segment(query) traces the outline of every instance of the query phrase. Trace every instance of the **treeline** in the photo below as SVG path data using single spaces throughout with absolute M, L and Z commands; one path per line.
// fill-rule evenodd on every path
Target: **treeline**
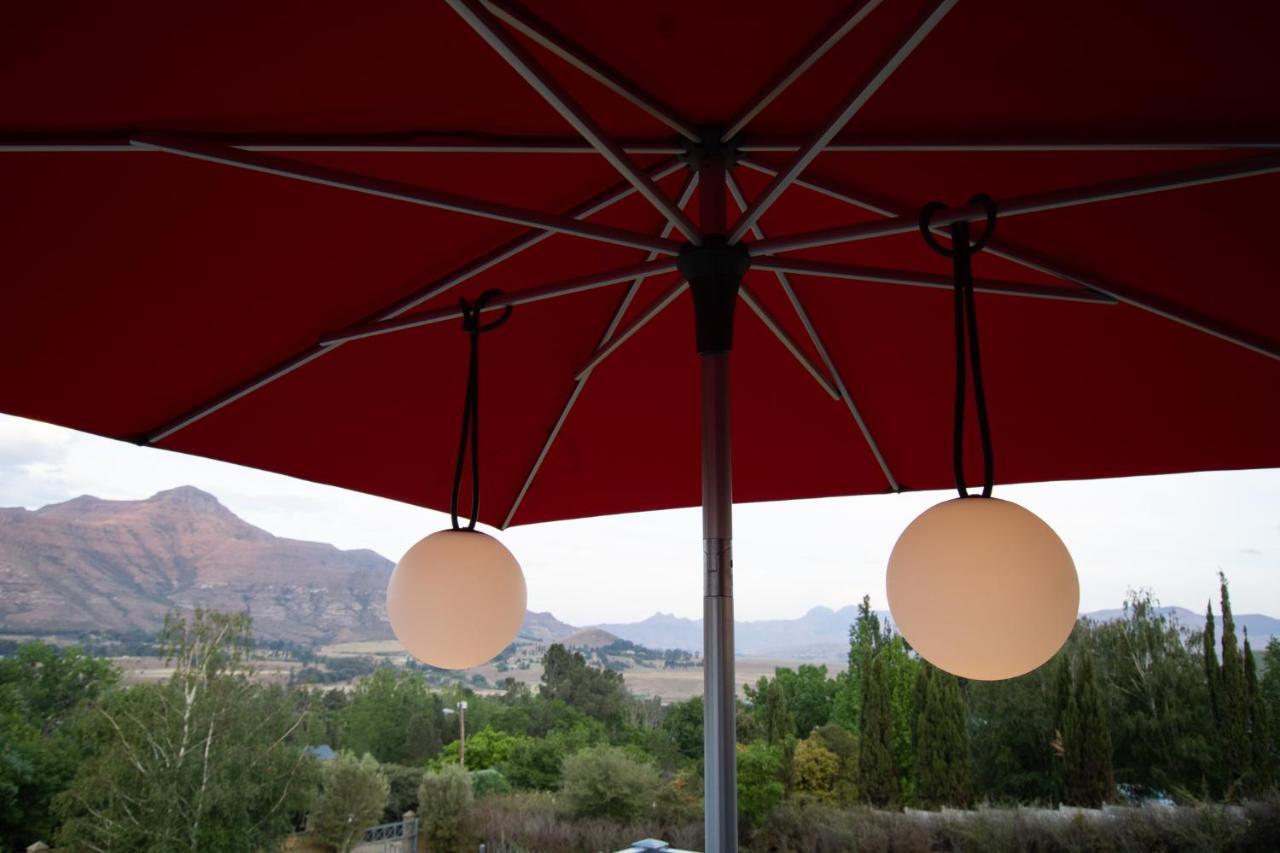
M 666 705 L 628 693 L 619 672 L 593 666 L 581 655 L 554 644 L 545 654 L 542 682 L 536 690 L 511 678 L 488 696 L 457 683 L 435 690 L 421 669 L 380 666 L 348 689 L 255 682 L 248 616 L 197 612 L 192 620 L 170 619 L 156 643 L 175 671 L 169 683 L 122 687 L 111 664 L 75 649 L 28 643 L 0 662 L 0 849 L 20 849 L 40 838 L 73 849 L 272 849 L 285 835 L 302 830 L 340 850 L 355 842 L 358 829 L 416 811 L 437 850 L 519 837 L 526 849 L 604 849 L 651 835 L 694 849 L 701 843 L 702 699 Z M 864 809 L 963 807 L 978 804 L 1085 805 L 1151 798 L 1196 804 L 1268 797 L 1275 786 L 1280 722 L 1280 642 L 1272 640 L 1258 659 L 1249 643 L 1237 644 L 1225 578 L 1218 603 L 1221 638 L 1211 609 L 1204 630 L 1171 623 L 1146 595 L 1131 595 L 1121 620 L 1080 624 L 1056 659 L 1027 676 L 1002 682 L 963 682 L 926 664 L 863 603 L 850 631 L 849 666 L 833 678 L 822 665 L 783 669 L 747 688 L 737 718 L 739 797 L 744 846 L 791 850 L 881 827 Z M 325 743 L 338 751 L 338 759 L 317 762 L 309 749 Z M 466 700 L 465 769 L 457 708 Z M 1232 839 L 1236 830 L 1224 824 L 1206 836 Z

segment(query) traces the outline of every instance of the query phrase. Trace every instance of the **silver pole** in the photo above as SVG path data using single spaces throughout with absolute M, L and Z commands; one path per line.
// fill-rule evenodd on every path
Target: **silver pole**
M 726 853 L 737 850 L 737 793 L 734 650 L 734 615 L 732 585 L 732 489 L 729 352 L 701 355 L 702 466 L 704 569 L 704 778 L 705 850 L 709 853 Z

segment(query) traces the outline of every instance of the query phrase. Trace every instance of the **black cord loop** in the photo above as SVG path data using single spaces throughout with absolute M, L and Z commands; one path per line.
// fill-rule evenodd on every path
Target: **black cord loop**
M 469 366 L 463 410 L 461 433 L 452 488 L 450 512 L 453 530 L 463 529 L 459 522 L 458 511 L 462 481 L 469 442 L 471 453 L 471 510 L 466 530 L 474 530 L 477 522 L 480 500 L 479 403 L 479 336 L 504 324 L 510 317 L 513 309 L 511 305 L 504 306 L 502 313 L 496 320 L 481 324 L 480 317 L 491 298 L 502 295 L 500 290 L 493 289 L 482 292 L 473 302 L 461 297 L 459 303 L 462 314 L 462 328 L 469 336 Z
M 991 497 L 994 480 L 994 458 L 981 364 L 971 262 L 972 255 L 982 250 L 995 228 L 997 210 L 995 202 L 988 195 L 980 194 L 970 199 L 969 207 L 982 206 L 986 213 L 986 227 L 977 241 L 972 244 L 968 219 L 960 219 L 949 224 L 951 245 L 949 249 L 941 245 L 932 234 L 932 219 L 937 212 L 946 206 L 940 202 L 932 202 L 922 209 L 920 217 L 920 231 L 926 243 L 936 252 L 952 259 L 954 278 L 954 323 L 956 371 L 953 434 L 953 465 L 956 488 L 961 498 L 970 497 L 966 486 L 963 459 L 966 384 L 966 336 L 968 341 L 968 360 L 972 366 L 974 395 L 983 454 L 983 497 Z

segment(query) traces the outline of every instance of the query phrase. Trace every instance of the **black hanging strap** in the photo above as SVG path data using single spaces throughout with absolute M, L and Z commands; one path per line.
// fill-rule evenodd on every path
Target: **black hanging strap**
M 974 392 L 984 461 L 982 497 L 991 497 L 994 480 L 994 459 L 981 365 L 971 262 L 972 255 L 982 250 L 995 228 L 997 210 L 994 201 L 988 195 L 980 194 L 970 199 L 969 207 L 984 207 L 986 214 L 986 227 L 976 243 L 971 244 L 968 219 L 960 219 L 949 224 L 951 249 L 942 246 L 931 233 L 933 216 L 946 206 L 938 201 L 926 205 L 920 215 L 920 231 L 927 244 L 935 251 L 952 259 L 954 275 L 954 317 L 956 375 L 953 435 L 953 463 L 956 488 L 961 498 L 969 497 L 965 482 L 963 458 L 966 384 L 966 365 L 965 340 L 968 339 L 968 359 L 972 366 Z
M 456 461 L 450 509 L 453 530 L 462 529 L 459 522 L 458 511 L 463 474 L 469 440 L 471 452 L 471 510 L 466 530 L 474 530 L 479 512 L 480 496 L 479 434 L 479 338 L 481 334 L 493 330 L 507 321 L 512 313 L 512 306 L 506 305 L 498 318 L 486 324 L 480 324 L 480 317 L 490 299 L 501 294 L 500 290 L 486 290 L 473 303 L 462 297 L 459 302 L 462 313 L 462 329 L 469 335 L 470 347 L 469 366 L 463 412 L 460 442 Z

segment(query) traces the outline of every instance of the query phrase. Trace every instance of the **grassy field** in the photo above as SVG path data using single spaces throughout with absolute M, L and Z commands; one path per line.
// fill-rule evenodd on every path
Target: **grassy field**
M 174 673 L 173 667 L 167 667 L 163 659 L 155 657 L 116 657 L 109 660 L 121 670 L 121 681 L 126 684 L 166 682 Z M 290 673 L 302 667 L 303 663 L 273 659 L 253 661 L 254 679 L 264 683 L 282 683 L 288 680 Z

